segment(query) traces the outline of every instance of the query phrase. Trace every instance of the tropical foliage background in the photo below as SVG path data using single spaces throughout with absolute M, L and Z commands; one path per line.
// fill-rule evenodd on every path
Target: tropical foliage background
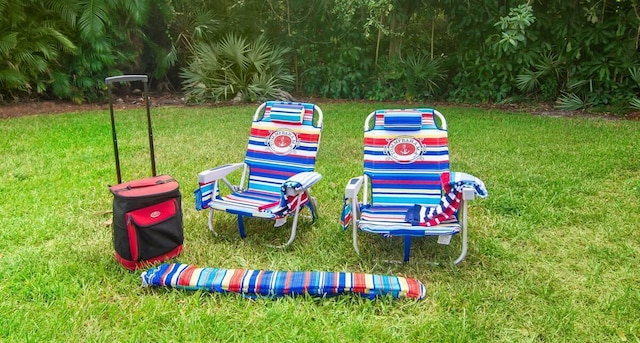
M 152 76 L 152 83 L 157 89 L 183 92 L 190 101 L 255 100 L 289 93 L 330 98 L 386 100 L 436 100 L 503 103 L 532 101 L 555 102 L 559 108 L 576 109 L 609 106 L 640 109 L 640 10 L 638 0 L 320 0 L 296 1 L 286 0 L 0 0 L 0 103 L 36 97 L 71 100 L 79 103 L 104 98 L 104 77 L 121 73 L 145 73 Z

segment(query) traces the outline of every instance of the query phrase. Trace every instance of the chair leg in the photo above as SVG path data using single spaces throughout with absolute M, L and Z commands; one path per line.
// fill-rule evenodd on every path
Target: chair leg
M 238 215 L 238 225 L 239 233 L 242 239 L 246 238 L 246 235 L 243 221 L 243 217 L 242 215 Z
M 355 251 L 357 255 L 360 255 L 358 241 L 358 231 L 359 229 L 357 223 L 359 221 L 359 217 L 360 213 L 358 211 L 357 201 L 354 196 L 352 200 L 352 230 L 353 246 Z
M 294 240 L 296 235 L 297 225 L 299 217 L 300 210 L 304 208 L 304 206 L 298 206 L 295 211 L 295 212 L 292 224 L 291 233 L 289 240 L 284 244 L 278 246 L 270 245 L 271 247 L 278 248 L 284 248 L 290 245 Z M 302 195 L 303 194 L 300 194 L 297 199 L 299 204 L 299 202 Z
M 461 242 L 462 246 L 460 255 L 459 256 L 454 262 L 456 265 L 463 261 L 467 254 L 468 247 L 467 238 L 467 231 L 465 227 L 463 226 L 461 230 L 462 230 L 461 235 Z
M 411 236 L 405 236 L 404 239 L 404 261 L 405 263 L 409 261 L 411 245 Z
M 209 230 L 215 235 L 213 236 L 218 236 L 218 234 L 213 228 L 213 218 L 214 210 L 213 208 L 209 208 L 208 220 L 208 224 Z
M 463 200 L 462 205 L 462 212 L 461 243 L 462 247 L 461 249 L 461 253 L 458 258 L 454 262 L 455 265 L 459 264 L 466 256 L 468 248 L 467 235 L 467 202 Z
M 307 204 L 310 210 L 312 218 L 312 223 L 316 223 L 315 222 L 317 215 L 317 202 L 315 197 L 313 197 L 309 196 L 309 200 Z
M 294 241 L 296 234 L 298 220 L 299 216 L 300 208 L 298 208 L 295 213 L 292 225 L 291 234 L 289 239 L 285 244 L 281 246 L 283 248 L 288 246 Z

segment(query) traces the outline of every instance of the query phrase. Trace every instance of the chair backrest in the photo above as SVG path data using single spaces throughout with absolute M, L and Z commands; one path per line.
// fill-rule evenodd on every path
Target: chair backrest
M 322 130 L 322 111 L 318 106 L 308 103 L 280 102 L 273 101 L 264 103 L 257 109 L 253 121 L 245 161 L 249 169 L 248 189 L 250 190 L 276 194 L 280 194 L 280 188 L 283 181 L 300 172 L 314 171 Z
M 364 144 L 364 173 L 370 179 L 371 195 L 370 203 L 374 205 L 411 206 L 415 204 L 434 205 L 439 203 L 442 192 L 440 174 L 449 171 L 449 163 L 448 140 L 445 119 L 440 113 L 431 109 L 403 109 L 401 110 L 378 110 L 370 114 L 365 123 Z M 373 127 L 368 126 L 371 119 L 375 119 Z

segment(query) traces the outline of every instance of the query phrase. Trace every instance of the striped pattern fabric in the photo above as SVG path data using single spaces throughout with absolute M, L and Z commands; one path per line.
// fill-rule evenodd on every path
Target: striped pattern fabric
M 305 112 L 305 108 L 302 104 L 298 104 L 278 103 L 268 102 L 265 108 L 265 115 L 270 121 L 283 123 L 290 124 L 301 124 L 303 120 Z
M 342 212 L 341 211 L 340 223 L 342 227 L 343 230 L 346 230 L 352 221 L 353 219 L 353 215 L 352 206 L 349 198 L 345 198 L 344 200 Z
M 414 225 L 427 226 L 435 226 L 447 221 L 452 220 L 457 213 L 462 200 L 462 185 L 451 189 L 449 192 L 442 196 L 440 204 L 434 207 L 429 207 L 417 204 L 408 210 L 404 220 Z
M 281 185 L 291 177 L 299 173 L 310 172 L 314 171 L 317 153 L 321 136 L 321 128 L 313 125 L 314 105 L 306 103 L 290 103 L 268 102 L 265 108 L 265 112 L 261 120 L 253 122 L 246 154 L 244 162 L 249 166 L 248 190 L 212 199 L 209 205 L 214 209 L 266 218 L 273 218 L 277 215 L 264 210 L 272 206 L 276 206 L 281 198 Z M 284 119 L 286 110 L 297 111 L 302 114 L 302 123 L 288 123 Z
M 418 111 L 391 111 L 387 110 L 384 116 L 384 126 L 385 130 L 394 131 L 414 131 L 422 129 L 422 112 Z
M 205 184 L 201 184 L 194 192 L 196 202 L 195 206 L 197 210 L 202 210 L 209 207 L 210 202 L 213 198 L 214 188 L 214 182 Z
M 266 103 L 266 104 L 262 121 L 269 121 L 287 123 L 300 124 L 313 126 L 314 113 L 313 104 L 307 103 L 279 102 L 271 101 Z M 302 116 L 300 121 L 300 115 Z
M 308 202 L 308 194 L 302 193 L 299 197 L 297 192 L 301 190 L 307 189 L 317 182 L 322 178 L 321 174 L 314 172 L 301 172 L 284 181 L 281 187 L 281 197 L 279 203 L 278 202 L 279 209 L 275 209 L 270 211 L 280 216 L 285 215 L 293 211 L 300 206 L 302 206 Z M 276 205 L 268 205 L 259 209 L 261 210 Z M 296 194 L 293 195 L 286 193 L 291 190 Z
M 441 179 L 443 186 L 445 192 L 447 192 L 452 188 L 464 186 L 468 186 L 474 188 L 475 194 L 481 198 L 486 198 L 488 195 L 488 191 L 483 181 L 476 177 L 472 175 L 466 173 L 460 172 L 451 172 L 449 173 L 442 173 Z
M 364 172 L 370 178 L 371 192 L 371 203 L 362 208 L 361 219 L 358 224 L 362 231 L 392 236 L 398 235 L 407 236 L 448 235 L 459 233 L 460 227 L 455 217 L 435 227 L 414 226 L 404 220 L 408 210 L 416 204 L 428 206 L 438 206 L 442 195 L 441 174 L 449 171 L 449 160 L 447 131 L 439 128 L 435 121 L 432 109 L 410 109 L 408 110 L 379 110 L 375 112 L 375 126 L 364 134 Z M 416 125 L 416 118 L 421 118 L 420 125 Z M 405 126 L 402 122 L 403 118 L 408 122 Z
M 161 286 L 192 290 L 205 290 L 210 292 L 231 293 L 236 293 L 249 297 L 266 297 L 273 298 L 285 296 L 307 295 L 325 297 L 349 293 L 357 294 L 369 299 L 390 296 L 394 298 L 409 298 L 419 300 L 425 298 L 426 288 L 419 280 L 412 278 L 361 273 L 309 271 L 278 271 L 238 269 L 201 268 L 187 264 L 173 263 L 175 264 L 163 264 L 143 272 L 141 276 L 143 286 Z
M 434 226 L 453 219 L 457 215 L 462 199 L 463 187 L 471 187 L 479 197 L 485 198 L 489 195 L 483 182 L 479 179 L 469 174 L 457 172 L 446 172 L 441 174 L 441 180 L 445 194 L 441 198 L 440 203 L 436 206 L 425 206 L 416 204 L 413 208 L 409 209 L 404 219 L 413 225 L 428 226 Z
M 395 236 L 411 236 L 415 237 L 428 236 L 451 235 L 456 234 L 460 232 L 460 225 L 455 217 L 445 221 L 438 225 L 429 227 L 418 225 L 413 225 L 405 220 L 407 212 L 415 206 L 415 204 L 403 206 L 371 206 L 363 208 L 359 223 L 359 227 L 362 231 L 390 237 Z

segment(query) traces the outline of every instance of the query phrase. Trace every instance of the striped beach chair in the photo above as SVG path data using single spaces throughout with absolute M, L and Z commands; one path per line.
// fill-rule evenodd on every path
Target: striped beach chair
M 412 237 L 437 236 L 440 244 L 449 244 L 452 236 L 461 233 L 461 252 L 454 263 L 459 263 L 465 258 L 467 251 L 467 202 L 477 196 L 484 197 L 488 194 L 482 181 L 468 174 L 450 172 L 447 130 L 446 120 L 442 114 L 432 109 L 413 109 L 391 110 L 376 110 L 367 117 L 364 128 L 364 175 L 350 179 L 346 187 L 344 205 L 341 219 L 344 230 L 352 223 L 354 249 L 359 254 L 358 231 L 377 234 L 387 237 L 404 237 L 404 262 L 409 261 Z
M 196 209 L 209 211 L 208 221 L 209 229 L 217 235 L 213 227 L 213 214 L 215 210 L 224 211 L 238 216 L 239 235 L 245 239 L 244 216 L 274 220 L 276 227 L 284 225 L 289 216 L 293 216 L 290 238 L 282 247 L 290 245 L 294 240 L 300 211 L 308 206 L 313 221 L 316 217 L 316 202 L 309 192 L 310 187 L 321 179 L 321 175 L 315 171 L 315 163 L 321 136 L 323 115 L 321 110 L 318 106 L 308 103 L 278 102 L 273 101 L 261 104 L 255 112 L 244 162 L 224 165 L 198 173 L 199 188 L 195 191 Z M 239 185 L 232 185 L 227 178 L 228 173 L 243 169 Z M 220 190 L 226 184 L 225 192 Z

